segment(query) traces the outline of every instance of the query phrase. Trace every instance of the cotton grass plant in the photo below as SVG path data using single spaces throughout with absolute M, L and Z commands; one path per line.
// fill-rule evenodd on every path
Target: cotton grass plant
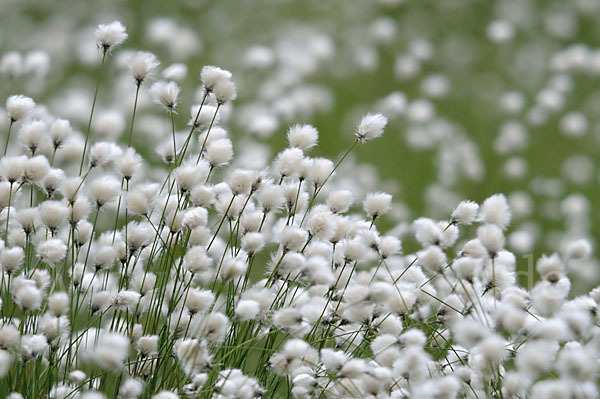
M 363 195 L 336 182 L 353 176 L 354 163 L 349 155 L 383 134 L 389 119 L 379 113 L 367 113 L 348 136 L 352 143 L 336 161 L 310 155 L 320 139 L 315 126 L 292 123 L 287 133 L 288 146 L 269 160 L 249 146 L 235 150 L 225 125 L 237 92 L 232 73 L 216 66 L 206 66 L 199 71 L 201 86 L 196 102 L 187 105 L 180 96 L 191 88 L 178 85 L 174 70 L 157 77 L 158 59 L 150 52 L 134 52 L 128 60 L 133 103 L 126 138 L 111 140 L 97 139 L 96 100 L 111 80 L 105 71 L 127 36 L 124 26 L 115 22 L 97 27 L 96 38 L 101 60 L 87 123 L 80 124 L 59 118 L 25 95 L 11 95 L 6 101 L 7 126 L 5 155 L 0 162 L 1 252 L 0 396 L 12 398 L 256 398 L 597 398 L 600 288 L 573 298 L 566 266 L 591 257 L 591 244 L 585 239 L 573 241 L 564 253 L 544 255 L 536 262 L 537 282 L 528 288 L 518 285 L 515 255 L 505 248 L 505 234 L 513 215 L 506 196 L 497 193 L 479 204 L 465 200 L 442 220 L 420 217 L 411 224 L 411 239 L 417 246 L 405 253 L 393 218 L 385 220 L 395 207 L 392 196 L 380 190 Z M 157 118 L 171 128 L 160 137 L 154 153 L 137 152 L 138 105 L 149 94 L 155 104 Z M 237 167 L 242 157 L 252 157 L 258 167 Z M 191 109 L 187 125 L 179 122 L 186 109 Z M 104 117 L 99 125 L 115 123 Z

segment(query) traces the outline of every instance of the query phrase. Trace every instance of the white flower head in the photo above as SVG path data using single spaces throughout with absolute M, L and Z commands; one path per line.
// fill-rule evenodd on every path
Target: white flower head
M 176 63 L 169 66 L 162 71 L 162 78 L 168 81 L 174 81 L 179 82 L 185 80 L 187 75 L 188 71 L 186 64 Z
M 142 83 L 160 64 L 158 60 L 155 55 L 149 52 L 140 51 L 133 57 L 129 65 L 132 75 L 138 85 Z
M 67 246 L 59 239 L 50 239 L 38 245 L 36 249 L 37 251 L 37 255 L 40 259 L 46 263 L 50 264 L 54 264 L 64 259 L 67 251 Z
M 363 143 L 381 136 L 386 126 L 388 121 L 386 117 L 379 113 L 375 114 L 371 114 L 369 113 L 362 119 L 357 128 L 355 135 L 359 141 Z
M 365 199 L 363 203 L 363 207 L 368 217 L 374 220 L 378 217 L 383 215 L 389 211 L 391 207 L 392 196 L 386 193 L 377 192 L 375 193 L 369 193 Z
M 230 80 L 223 80 L 225 81 L 220 81 L 215 84 L 213 88 L 213 92 L 217 101 L 221 105 L 229 101 L 235 100 L 237 97 L 237 90 L 235 84 Z
M 304 151 L 310 150 L 312 148 L 317 144 L 318 138 L 318 131 L 314 126 L 307 124 L 302 125 L 298 124 L 297 125 L 291 126 L 288 131 L 287 136 L 290 146 L 294 147 L 299 148 Z
M 164 81 L 158 81 L 153 84 L 150 89 L 150 93 L 152 98 L 154 102 L 160 105 L 168 112 L 175 113 L 175 109 L 177 105 L 180 88 L 175 82 L 171 81 L 170 82 Z
M 504 247 L 505 239 L 502 231 L 497 225 L 493 224 L 486 224 L 478 228 L 477 233 L 478 238 L 480 242 L 487 251 L 490 257 L 494 258 L 498 253 Z
M 19 120 L 26 118 L 35 106 L 35 102 L 29 97 L 22 95 L 13 95 L 8 97 L 6 101 L 6 110 L 8 115 L 10 119 L 13 123 Z
M 204 66 L 201 71 L 200 76 L 201 81 L 202 81 L 207 92 L 211 92 L 219 82 L 229 81 L 232 77 L 232 73 L 228 71 L 215 66 Z
M 451 223 L 453 224 L 468 225 L 472 224 L 476 217 L 479 209 L 479 205 L 472 201 L 463 201 L 453 210 L 451 217 Z
M 201 108 L 200 104 L 192 105 L 190 111 L 191 117 L 188 123 L 189 126 L 194 126 L 195 129 L 201 129 L 208 128 L 212 123 L 216 127 L 220 120 L 220 114 L 217 110 L 215 106 L 204 104 Z M 213 132 L 211 129 L 211 133 Z
M 100 24 L 95 31 L 97 44 L 99 49 L 105 54 L 109 52 L 123 43 L 127 39 L 128 35 L 124 26 L 118 21 L 115 21 L 109 24 Z
M 482 222 L 487 223 L 495 224 L 503 230 L 507 227 L 511 219 L 511 212 L 506 197 L 502 194 L 496 194 L 489 197 L 484 201 L 479 210 L 479 218 Z

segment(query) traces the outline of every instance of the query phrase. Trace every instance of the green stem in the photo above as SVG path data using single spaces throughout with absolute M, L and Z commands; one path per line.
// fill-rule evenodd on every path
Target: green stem
M 82 156 L 78 175 L 80 176 L 82 172 L 84 163 L 85 155 L 87 149 L 91 127 L 93 116 L 98 94 L 100 84 L 104 65 L 107 53 L 106 50 L 103 54 L 100 68 L 98 74 L 97 82 L 91 110 L 86 131 L 86 135 L 84 143 L 84 147 L 82 152 Z
M 221 104 L 219 103 L 216 108 L 210 124 L 202 144 L 196 163 L 198 164 L 202 156 L 202 154 L 206 146 L 207 141 L 211 130 L 215 120 Z
M 14 124 L 15 120 L 11 118 L 10 123 L 8 129 L 5 145 L 4 152 L 4 156 L 6 155 L 10 137 L 13 124 Z
M 196 114 L 193 122 L 181 152 L 179 161 L 176 165 L 180 165 L 183 160 L 184 157 L 192 137 L 198 120 L 202 109 L 206 100 L 208 93 L 206 90 L 202 100 L 202 101 Z
M 132 136 L 137 107 L 139 93 L 141 85 L 142 82 L 138 80 L 137 82 L 136 80 L 136 91 L 134 103 L 134 107 L 133 109 L 131 121 L 129 134 L 128 141 L 128 147 L 131 147 Z
M 316 189 L 314 194 L 309 203 L 306 211 L 301 221 L 300 225 L 302 225 L 308 213 L 312 207 L 317 196 L 322 189 L 341 164 L 350 153 L 359 141 L 357 138 L 338 161 L 318 189 Z
M 176 140 L 175 133 L 175 127 L 174 116 L 174 112 L 170 112 L 171 125 L 172 129 L 172 137 L 174 154 L 173 155 L 173 162 L 175 165 L 177 158 Z
M 13 183 L 11 182 L 10 184 L 8 201 L 7 214 L 6 224 L 6 228 L 5 232 L 4 241 L 7 242 L 9 226 L 10 212 L 12 196 L 12 191 Z

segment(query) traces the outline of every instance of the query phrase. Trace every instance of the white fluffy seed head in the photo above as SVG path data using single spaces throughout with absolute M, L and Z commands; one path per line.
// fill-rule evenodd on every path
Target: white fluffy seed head
M 55 194 L 62 186 L 65 180 L 65 174 L 63 170 L 55 168 L 51 168 L 43 180 L 42 185 L 46 193 L 49 198 L 53 198 Z
M 212 263 L 212 259 L 208 255 L 205 248 L 201 246 L 195 246 L 188 250 L 184 258 L 184 262 L 183 264 L 186 269 L 195 274 L 197 274 L 208 271 Z
M 103 331 L 100 335 L 93 348 L 90 352 L 86 353 L 83 351 L 80 355 L 82 355 L 102 368 L 117 371 L 121 370 L 126 359 L 127 359 L 129 352 L 129 338 L 118 333 Z
M 25 120 L 19 131 L 19 140 L 23 146 L 27 155 L 34 156 L 43 144 L 43 140 L 46 136 L 47 124 L 40 120 Z
M 20 338 L 20 334 L 18 329 L 14 325 L 10 324 L 6 324 L 0 328 L 0 348 L 5 349 L 15 348 L 18 344 Z M 3 352 L 0 350 L 0 354 Z M 2 367 L 0 364 L 0 369 Z
M 264 182 L 261 186 L 257 194 L 257 198 L 264 212 L 267 213 L 278 209 L 284 204 L 285 200 L 282 187 L 280 185 L 276 185 L 269 182 L 267 183 Z
M 80 189 L 82 184 L 82 181 L 80 177 L 68 177 L 63 183 L 61 188 L 61 192 L 64 198 L 68 203 L 72 203 L 80 193 Z
M 180 82 L 186 79 L 188 71 L 186 64 L 176 63 L 170 65 L 162 71 L 162 78 L 168 81 L 173 81 Z
M 41 220 L 44 224 L 49 230 L 54 231 L 63 223 L 67 220 L 68 212 L 67 206 L 63 202 L 59 201 L 48 200 L 43 202 L 40 206 L 39 211 Z
M 25 162 L 27 161 L 27 157 L 23 155 L 21 156 L 7 156 L 3 157 L 0 161 L 0 166 L 2 170 L 2 174 L 6 180 L 10 183 L 14 183 L 21 179 L 23 175 Z
M 503 233 L 500 227 L 495 224 L 486 224 L 479 227 L 477 231 L 477 235 L 478 239 L 483 247 L 487 250 L 489 256 L 492 258 L 496 257 L 498 253 L 502 250 L 504 246 L 505 240 Z
M 372 139 L 379 137 L 383 134 L 384 129 L 387 124 L 387 118 L 381 114 L 369 114 L 365 115 L 357 127 L 355 135 L 360 142 L 364 143 Z
M 219 105 L 225 104 L 227 102 L 235 100 L 237 97 L 237 90 L 235 85 L 232 81 L 229 80 L 225 81 L 220 81 L 215 84 L 212 90 Z
M 48 264 L 54 264 L 64 259 L 67 250 L 67 246 L 59 239 L 49 239 L 37 245 L 36 250 L 37 256 L 44 262 Z
M 157 353 L 158 343 L 158 335 L 147 335 L 139 338 L 137 344 L 137 348 L 141 356 L 146 357 L 150 356 Z
M 212 123 L 214 128 L 218 126 L 220 119 L 220 112 L 217 111 L 217 107 L 211 105 L 205 104 L 201 107 L 199 103 L 191 106 L 190 113 L 190 119 L 188 123 L 189 126 L 194 126 L 195 129 L 205 129 L 209 127 Z M 213 132 L 211 128 L 211 136 L 214 136 Z
M 206 150 L 206 159 L 209 163 L 211 167 L 216 168 L 227 164 L 232 159 L 233 155 L 233 149 L 232 144 L 230 140 L 226 138 L 222 138 L 211 142 L 207 145 Z
M 348 262 L 356 261 L 362 259 L 368 251 L 368 249 L 365 245 L 361 239 L 355 238 L 356 239 L 348 240 L 343 242 L 343 252 L 344 260 Z
M 324 185 L 329 178 L 331 177 L 334 169 L 334 165 L 332 161 L 328 159 L 324 158 L 317 158 L 310 160 L 310 165 L 308 177 L 310 182 L 312 183 L 314 187 L 318 188 Z
M 16 190 L 18 186 L 5 181 L 0 181 L 0 208 L 8 208 L 9 203 L 16 194 L 17 190 Z
M 70 372 L 68 377 L 69 381 L 73 384 L 80 384 L 84 382 L 87 378 L 87 376 L 84 371 L 79 370 L 75 370 L 71 372 Z
M 587 258 L 592 252 L 592 246 L 589 240 L 585 239 L 579 239 L 570 242 L 567 246 L 565 252 L 566 258 L 569 259 L 578 260 Z
M 116 141 L 122 134 L 126 126 L 124 115 L 119 110 L 101 110 L 94 119 L 92 125 L 97 137 L 106 140 Z
M 452 213 L 451 217 L 451 221 L 453 224 L 468 225 L 472 224 L 475 220 L 479 209 L 479 205 L 472 201 L 465 200 L 458 204 Z
M 113 299 L 113 303 L 116 307 L 120 309 L 127 310 L 132 313 L 134 313 L 142 295 L 137 292 L 126 290 L 117 293 Z
M 158 81 L 153 84 L 150 89 L 150 94 L 154 102 L 161 106 L 168 112 L 175 113 L 175 109 L 178 103 L 178 98 L 180 89 L 176 82 L 170 81 L 171 82 L 163 81 Z
M 306 226 L 310 235 L 321 240 L 325 241 L 329 241 L 333 236 L 335 232 L 334 230 L 335 226 L 332 214 L 327 211 L 321 211 L 317 210 L 317 211 L 311 213 L 307 220 L 307 224 Z
M 145 186 L 129 191 L 127 194 L 127 209 L 132 215 L 147 216 L 149 215 L 153 208 L 155 198 L 153 193 L 151 193 L 144 189 Z M 150 185 L 157 189 L 159 188 L 154 185 Z
M 120 173 L 125 180 L 131 180 L 138 173 L 142 166 L 142 157 L 132 148 L 128 148 L 123 155 L 116 160 L 116 165 Z
M 206 91 L 211 92 L 219 82 L 229 81 L 232 77 L 232 74 L 228 71 L 215 66 L 204 66 L 201 71 L 200 78 L 204 85 Z
M 466 242 L 460 252 L 458 256 L 468 256 L 476 258 L 483 258 L 487 256 L 487 251 L 478 239 L 474 239 Z
M 549 256 L 543 255 L 539 258 L 536 264 L 536 269 L 540 276 L 545 279 L 549 281 L 557 281 L 563 275 L 564 271 L 564 266 L 559 256 L 556 253 Z
M 233 172 L 229 180 L 229 186 L 233 194 L 236 195 L 247 193 L 250 190 L 255 179 L 255 174 L 253 171 L 240 169 L 233 170 Z
M 443 274 L 447 263 L 445 254 L 440 247 L 432 245 L 423 250 L 418 253 L 419 262 L 421 265 L 435 273 Z
M 161 143 L 157 147 L 156 151 L 164 162 L 169 165 L 173 164 L 175 161 L 175 154 L 172 142 L 171 140 L 166 140 Z
M 31 234 L 34 230 L 39 224 L 40 220 L 39 212 L 37 208 L 26 208 L 21 210 L 20 210 L 17 216 L 17 220 L 21 226 L 23 230 L 27 235 Z
M 438 245 L 441 243 L 443 234 L 438 224 L 432 220 L 428 218 L 420 218 L 415 220 L 413 224 L 415 233 L 415 237 L 419 243 L 423 246 L 434 245 Z
M 55 150 L 60 148 L 65 142 L 68 138 L 73 132 L 69 121 L 64 119 L 57 119 L 51 124 L 49 134 L 50 138 L 52 141 L 53 147 Z
M 15 303 L 25 312 L 33 311 L 39 309 L 41 305 L 42 299 L 42 293 L 35 285 L 31 284 L 25 284 L 18 289 L 15 294 Z
M 50 169 L 49 163 L 46 157 L 42 155 L 38 155 L 31 158 L 29 158 L 24 162 L 23 169 L 23 181 L 40 184 L 41 182 L 48 173 Z
M 84 196 L 79 196 L 75 201 L 70 204 L 70 210 L 69 221 L 72 223 L 76 223 L 86 218 L 89 214 L 92 206 L 89 200 Z
M 278 176 L 285 177 L 297 177 L 300 173 L 301 168 L 304 157 L 302 150 L 295 148 L 288 148 L 279 153 L 275 161 L 274 165 L 275 171 Z
M 214 295 L 211 291 L 207 290 L 201 290 L 193 288 L 194 289 L 190 289 L 186 296 L 185 305 L 190 313 L 193 314 L 204 312 L 208 310 L 213 303 L 215 299 Z
M 99 49 L 105 54 L 121 44 L 126 40 L 128 36 L 125 28 L 119 21 L 115 21 L 109 24 L 102 24 L 98 26 L 95 33 L 96 37 L 97 44 Z
M 366 213 L 369 218 L 374 219 L 388 212 L 391 206 L 392 196 L 385 193 L 378 192 L 376 193 L 369 193 L 365 199 L 363 203 L 363 207 Z
M 482 222 L 496 225 L 504 230 L 510 222 L 511 218 L 511 214 L 509 206 L 505 196 L 502 194 L 496 194 L 489 197 L 484 201 L 479 210 L 479 218 Z
M 178 186 L 181 193 L 186 193 L 191 191 L 191 189 L 206 178 L 208 171 L 201 165 L 197 165 L 190 163 L 178 167 L 174 172 L 176 181 Z
M 203 185 L 199 185 L 193 188 L 190 194 L 190 201 L 194 206 L 207 208 L 211 206 L 214 202 L 215 198 L 215 193 L 212 187 L 207 186 Z
M 473 283 L 475 278 L 479 275 L 482 265 L 482 261 L 483 260 L 466 256 L 458 259 L 454 260 L 452 267 L 458 277 L 470 283 Z
M 242 321 L 246 321 L 251 320 L 256 318 L 260 312 L 260 304 L 253 300 L 248 299 L 244 300 L 240 300 L 236 306 L 235 311 L 235 319 Z
M 231 257 L 233 256 L 228 256 L 224 258 L 218 275 L 220 279 L 226 280 L 229 279 L 234 279 L 244 274 L 247 269 L 247 263 L 241 259 L 241 256 Z
M 31 360 L 37 357 L 43 353 L 47 349 L 48 345 L 47 340 L 45 336 L 40 334 L 34 335 L 26 335 L 22 337 L 21 341 L 20 354 L 24 361 Z
M 62 316 L 66 314 L 69 308 L 69 302 L 70 300 L 68 294 L 64 292 L 53 292 L 48 298 L 48 308 L 56 317 Z
M 183 217 L 182 224 L 185 228 L 192 230 L 200 226 L 206 226 L 208 219 L 208 212 L 205 208 L 201 207 L 193 207 L 186 210 Z
M 250 254 L 254 254 L 260 251 L 264 246 L 265 242 L 264 238 L 262 234 L 258 232 L 249 232 L 242 237 L 241 241 L 241 245 L 242 249 Z
M 149 52 L 139 51 L 133 57 L 130 62 L 129 67 L 133 77 L 138 85 L 142 83 L 160 64 L 158 60 L 155 55 Z
M 8 97 L 6 101 L 6 110 L 9 117 L 12 123 L 25 118 L 28 116 L 35 106 L 35 102 L 29 97 L 22 95 L 13 95 Z
M 24 259 L 25 255 L 23 249 L 20 247 L 14 247 L 10 248 L 5 248 L 0 251 L 0 265 L 3 271 L 7 273 L 13 274 L 22 266 Z
M 282 246 L 284 252 L 293 251 L 299 251 L 306 241 L 308 237 L 308 233 L 303 229 L 293 226 L 287 226 L 280 232 L 279 239 Z
M 287 134 L 287 138 L 290 146 L 298 148 L 304 151 L 310 150 L 312 148 L 317 144 L 318 138 L 318 130 L 314 126 L 307 124 L 302 125 L 298 124 L 290 127 Z
M 112 201 L 119 195 L 121 185 L 119 181 L 113 177 L 109 176 L 103 176 L 91 182 L 88 190 L 90 199 L 95 206 L 99 210 Z
M 396 254 L 400 252 L 402 248 L 401 242 L 398 238 L 391 236 L 384 236 L 380 238 L 379 248 L 381 255 L 384 259 Z
M 496 334 L 492 334 L 484 339 L 472 350 L 477 353 L 482 355 L 485 361 L 491 364 L 496 364 L 500 362 L 506 358 L 508 354 L 507 346 L 507 342 L 500 336 Z
M 0 73 L 9 79 L 14 79 L 22 75 L 24 71 L 23 62 L 23 58 L 21 53 L 17 51 L 8 51 L 4 53 L 0 61 Z
M 337 190 L 332 192 L 328 195 L 326 203 L 332 213 L 344 213 L 348 211 L 354 200 L 352 192 L 348 190 Z

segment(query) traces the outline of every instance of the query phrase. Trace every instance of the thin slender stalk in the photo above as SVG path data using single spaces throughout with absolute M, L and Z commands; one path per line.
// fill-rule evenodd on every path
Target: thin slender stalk
M 134 123 L 136 114 L 138 99 L 140 89 L 142 81 L 137 80 L 136 83 L 136 90 L 134 104 L 131 121 L 130 125 L 130 129 L 128 139 L 128 147 L 131 147 L 132 137 L 134 127 Z
M 6 156 L 11 133 L 12 127 L 15 121 L 15 120 L 11 118 L 7 133 L 5 145 L 4 152 L 4 156 Z
M 201 147 L 199 153 L 196 163 L 197 164 L 198 164 L 201 158 L 203 153 L 206 146 L 207 141 L 212 128 L 221 104 L 219 103 L 216 108 L 210 124 L 204 139 Z
M 227 218 L 227 214 L 233 203 L 236 197 L 235 193 L 232 197 L 231 201 L 230 201 L 228 206 L 224 213 L 222 218 L 208 246 L 207 247 L 207 251 L 210 249 L 220 230 L 223 224 L 225 219 Z
M 304 223 L 306 217 L 314 204 L 317 196 L 322 189 L 325 185 L 341 164 L 350 153 L 360 140 L 356 139 L 343 155 L 338 161 L 318 189 L 316 189 L 314 194 L 311 199 L 309 203 L 306 211 L 301 221 L 300 226 Z
M 83 168 L 85 156 L 89 140 L 89 138 L 93 116 L 96 104 L 104 65 L 106 60 L 107 52 L 104 50 L 101 63 L 100 68 L 98 73 L 97 82 L 93 99 L 91 111 L 90 112 L 90 116 L 88 122 L 82 155 L 79 171 L 79 176 L 81 175 Z
M 173 150 L 174 164 L 176 165 L 175 163 L 177 159 L 176 137 L 175 128 L 174 116 L 174 112 L 170 112 L 171 125 L 172 131 Z
M 178 166 L 182 162 L 194 132 L 196 127 L 197 122 L 199 118 L 201 111 L 205 103 L 207 97 L 209 93 L 206 90 L 202 100 L 191 127 L 181 152 L 179 161 L 177 162 Z
M 7 242 L 8 233 L 9 227 L 10 213 L 12 196 L 12 192 L 13 182 L 11 182 L 10 185 L 9 189 L 8 202 L 7 212 L 6 227 L 4 237 L 4 241 Z

